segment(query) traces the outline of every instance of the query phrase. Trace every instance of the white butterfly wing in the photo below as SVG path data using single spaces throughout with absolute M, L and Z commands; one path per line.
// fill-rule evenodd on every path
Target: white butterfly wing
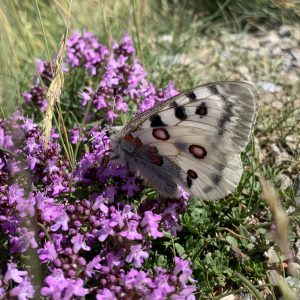
M 251 84 L 244 82 L 218 82 L 200 86 L 160 103 L 153 108 L 135 118 L 123 131 L 123 135 L 132 137 L 138 146 L 131 156 L 124 159 L 131 164 L 135 164 L 134 168 L 163 194 L 174 198 L 174 185 L 178 184 L 187 189 L 192 195 L 213 200 L 221 198 L 231 193 L 239 183 L 242 173 L 242 167 L 240 153 L 248 142 L 253 129 L 258 109 L 258 94 L 256 90 Z

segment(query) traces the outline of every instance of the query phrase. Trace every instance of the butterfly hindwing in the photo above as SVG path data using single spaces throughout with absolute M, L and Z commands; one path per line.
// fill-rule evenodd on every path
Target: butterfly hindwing
M 127 153 L 123 153 L 123 159 L 144 177 L 162 194 L 171 197 L 176 197 L 175 185 L 181 185 L 193 195 L 206 199 L 219 199 L 231 193 L 239 183 L 242 172 L 240 153 L 247 143 L 251 134 L 257 114 L 258 104 L 258 95 L 255 88 L 251 84 L 243 82 L 217 82 L 197 87 L 156 105 L 151 109 L 139 115 L 128 125 L 123 129 L 121 139 L 121 148 Z M 130 151 L 125 150 L 130 146 Z

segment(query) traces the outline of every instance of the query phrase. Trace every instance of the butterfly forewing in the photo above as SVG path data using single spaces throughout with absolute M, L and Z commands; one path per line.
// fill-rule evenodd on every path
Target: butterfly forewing
M 240 153 L 249 140 L 257 114 L 258 106 L 258 94 L 256 90 L 251 84 L 244 82 L 216 82 L 197 87 L 158 104 L 149 110 L 139 115 L 123 129 L 119 142 L 121 155 L 121 160 L 128 164 L 133 170 L 138 172 L 157 188 L 159 192 L 166 196 L 176 197 L 175 185 L 180 185 L 189 191 L 192 195 L 207 199 L 219 199 L 231 193 L 239 183 L 242 172 Z

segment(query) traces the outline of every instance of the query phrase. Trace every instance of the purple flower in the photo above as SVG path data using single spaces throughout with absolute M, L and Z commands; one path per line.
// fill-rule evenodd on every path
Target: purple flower
M 30 193 L 26 199 L 22 198 L 17 200 L 17 203 L 16 208 L 19 212 L 19 214 L 21 218 L 28 217 L 33 217 L 35 213 L 35 207 L 36 201 L 34 196 L 33 193 Z
M 69 280 L 69 285 L 65 295 L 65 299 L 67 296 L 67 299 L 72 299 L 73 298 L 72 296 L 74 295 L 79 297 L 83 297 L 88 293 L 88 289 L 83 288 L 84 282 L 80 277 L 79 279 L 78 279 L 74 281 Z M 68 294 L 71 297 L 69 298 L 68 298 Z
M 0 299 L 4 299 L 5 297 L 6 292 L 4 288 L 2 287 L 0 287 Z
M 117 101 L 116 106 L 117 110 L 121 111 L 126 112 L 127 110 L 128 105 L 127 104 L 123 99 L 119 97 Z
M 92 206 L 92 209 L 96 211 L 96 210 L 100 209 L 104 214 L 108 214 L 108 210 L 109 210 L 107 206 L 104 204 L 105 200 L 105 198 L 102 195 L 98 196 L 95 200 L 95 201 Z
M 105 100 L 104 96 L 101 95 L 97 95 L 99 96 L 94 97 L 93 102 L 93 106 L 98 110 L 100 110 L 106 107 L 107 105 L 106 101 Z
M 43 249 L 39 249 L 37 252 L 42 263 L 46 263 L 49 261 L 54 261 L 57 257 L 58 256 L 54 245 L 52 242 L 48 241 L 45 244 Z
M 11 262 L 7 264 L 7 270 L 4 276 L 3 281 L 3 282 L 7 284 L 10 281 L 8 280 L 12 280 L 16 282 L 17 283 L 21 283 L 24 279 L 24 277 L 29 273 L 26 271 L 19 271 L 16 264 L 12 262 Z
M 82 35 L 80 32 L 76 32 L 67 40 L 67 56 L 69 64 L 73 67 L 84 66 L 87 71 L 92 75 L 96 75 L 98 71 L 105 59 L 109 52 L 105 46 L 100 44 L 92 32 L 86 32 Z
M 109 290 L 110 289 L 104 288 L 102 291 L 98 292 L 97 296 L 96 294 L 96 299 L 99 300 L 117 300 L 117 299 L 114 293 Z
M 145 294 L 149 293 L 150 287 L 152 287 L 153 283 L 151 279 L 147 275 L 144 271 L 139 271 L 135 269 L 131 269 L 128 273 L 122 276 L 121 276 L 120 280 L 123 285 L 129 289 L 138 291 L 138 293 Z
M 87 276 L 91 278 L 95 273 L 97 269 L 98 271 L 101 267 L 100 261 L 102 260 L 100 256 L 98 255 L 96 255 L 87 265 L 85 269 L 85 272 Z
M 42 112 L 45 112 L 47 107 L 46 90 L 45 88 L 40 85 L 34 85 L 36 86 L 32 86 L 31 90 L 28 92 L 24 92 L 22 95 L 24 99 L 24 102 L 27 104 L 31 103 L 39 107 Z
M 173 274 L 177 276 L 180 272 L 181 274 L 179 277 L 179 281 L 184 282 L 190 278 L 192 274 L 192 272 L 189 266 L 189 262 L 186 260 L 184 260 L 179 257 L 175 257 L 175 267 L 173 271 Z
M 108 121 L 112 121 L 118 117 L 119 115 L 112 110 L 109 110 L 106 115 L 106 120 Z
M 33 122 L 33 120 L 29 118 L 26 118 L 24 124 L 22 125 L 21 126 L 22 129 L 26 131 L 30 131 L 35 129 L 37 126 L 37 124 Z
M 53 185 L 48 189 L 52 191 L 52 196 L 54 196 L 54 197 L 60 194 L 60 192 L 65 192 L 66 190 L 66 188 L 64 184 L 63 183 L 63 178 L 56 174 L 52 176 Z
M 37 248 L 38 246 L 38 245 L 35 239 L 35 235 L 34 231 L 28 231 L 24 233 L 19 237 L 15 237 L 11 238 L 11 242 L 12 246 L 10 250 L 11 250 L 11 253 L 20 252 L 25 252 L 29 247 L 30 246 L 33 248 Z M 22 229 L 26 229 L 26 230 L 28 229 L 24 228 Z
M 73 299 L 73 296 L 85 296 L 88 292 L 88 290 L 83 288 L 83 280 L 81 279 L 73 280 L 65 278 L 61 269 L 54 269 L 51 275 L 47 276 L 45 280 L 46 286 L 41 289 L 41 294 L 44 296 L 52 297 L 53 300 L 62 300 L 60 299 L 66 300 Z
M 135 183 L 135 177 L 128 177 L 125 184 L 123 185 L 122 186 L 122 190 L 127 191 L 128 196 L 131 197 L 135 194 L 134 193 L 139 191 L 140 190 L 139 185 L 138 187 Z
M 120 267 L 124 266 L 123 255 L 123 248 L 116 253 L 111 252 L 107 254 L 106 259 L 108 267 L 112 269 L 115 266 Z
M 169 230 L 173 236 L 176 236 L 177 232 L 177 231 L 181 231 L 182 228 L 181 227 L 178 223 L 179 219 L 178 208 L 178 203 L 168 203 L 167 207 L 164 209 L 163 214 L 164 226 L 165 230 Z
M 21 283 L 10 290 L 9 295 L 12 297 L 17 297 L 18 300 L 25 300 L 34 298 L 34 294 L 35 292 L 33 287 L 31 283 L 28 279 L 29 278 L 25 278 Z
M 129 220 L 127 224 L 127 229 L 120 232 L 120 236 L 125 237 L 130 240 L 141 240 L 143 238 L 141 234 L 137 232 L 137 228 L 139 224 L 138 221 L 134 220 Z
M 72 129 L 71 130 L 71 143 L 74 144 L 75 144 L 81 140 L 80 135 L 80 129 L 78 128 L 74 128 Z
M 33 137 L 29 137 L 26 141 L 26 147 L 29 151 L 30 154 L 34 152 L 36 150 L 41 148 L 40 145 L 35 142 L 35 138 Z
M 130 247 L 130 253 L 126 258 L 126 262 L 131 263 L 133 262 L 135 267 L 138 268 L 140 268 L 144 260 L 145 260 L 149 257 L 149 253 L 146 253 L 148 252 L 142 250 L 142 246 L 140 245 L 134 245 Z
M 141 112 L 146 111 L 152 107 L 154 106 L 155 102 L 155 100 L 153 96 L 149 96 L 151 97 L 147 97 L 141 104 L 139 108 Z
M 105 241 L 109 235 L 113 236 L 114 234 L 114 232 L 109 223 L 110 223 L 109 220 L 105 219 L 102 222 L 102 228 L 97 234 L 98 240 L 101 241 Z
M 80 91 L 79 96 L 82 100 L 82 106 L 86 106 L 87 104 L 93 96 L 94 92 L 92 88 L 90 87 L 86 87 L 85 89 Z
M 109 202 L 113 202 L 115 198 L 115 196 L 117 193 L 117 191 L 115 187 L 111 186 L 110 186 L 106 188 L 103 193 L 105 196 L 106 197 L 111 201 Z
M 24 193 L 24 189 L 19 187 L 19 185 L 17 184 L 12 184 L 9 188 L 9 194 L 8 192 L 9 200 L 8 199 L 9 203 L 11 206 L 12 204 L 17 203 L 23 200 Z
M 143 227 L 143 231 L 146 233 L 149 233 L 152 237 L 156 238 L 158 237 L 162 237 L 163 235 L 162 233 L 158 231 L 159 223 L 160 219 L 161 221 L 161 216 L 153 213 L 152 211 L 146 211 L 144 214 L 144 216 L 141 222 L 141 226 Z
M 58 269 L 54 269 L 51 275 L 47 276 L 45 280 L 46 285 L 48 285 L 48 287 L 44 287 L 41 289 L 41 293 L 43 296 L 47 296 L 51 297 L 55 300 L 63 299 L 62 298 L 62 293 L 66 288 L 68 286 L 68 282 L 67 281 L 64 277 L 62 270 Z
M 124 51 L 125 51 L 126 55 L 130 54 L 134 54 L 135 52 L 134 45 L 133 47 L 133 42 L 131 38 L 128 33 L 125 33 L 122 38 L 121 40 L 121 44 L 120 48 Z
M 42 80 L 46 82 L 51 81 L 52 77 L 52 71 L 50 62 L 46 61 L 43 61 L 39 59 L 36 59 L 36 67 L 37 71 L 41 76 Z
M 170 299 L 173 300 L 180 300 L 184 299 L 189 300 L 194 300 L 196 299 L 194 293 L 196 291 L 196 287 L 191 285 L 187 286 L 185 286 L 181 291 L 177 291 L 176 294 L 171 295 Z
M 184 190 L 180 185 L 178 188 L 178 194 L 180 195 L 177 195 L 185 200 L 188 200 L 190 196 L 190 194 Z
M 81 249 L 88 251 L 91 249 L 89 246 L 87 246 L 84 240 L 84 236 L 79 233 L 77 233 L 76 236 L 71 239 L 71 241 L 73 244 L 73 249 L 74 253 L 78 253 L 80 250 Z
M 124 226 L 124 222 L 125 223 L 124 217 L 120 211 L 113 211 L 115 212 L 111 213 L 111 218 L 109 222 L 109 225 L 112 227 L 114 227 L 118 225 L 121 230 Z
M 63 209 L 58 212 L 60 213 L 56 215 L 53 221 L 54 221 L 55 224 L 50 227 L 52 231 L 56 231 L 61 227 L 64 231 L 68 230 L 68 224 L 69 218 L 65 211 Z

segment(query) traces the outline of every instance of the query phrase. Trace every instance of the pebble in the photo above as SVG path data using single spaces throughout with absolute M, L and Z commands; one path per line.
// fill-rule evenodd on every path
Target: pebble
M 259 86 L 263 89 L 268 92 L 273 93 L 281 91 L 282 88 L 279 86 L 272 82 L 263 81 L 259 81 L 258 83 L 257 81 L 258 86 Z

